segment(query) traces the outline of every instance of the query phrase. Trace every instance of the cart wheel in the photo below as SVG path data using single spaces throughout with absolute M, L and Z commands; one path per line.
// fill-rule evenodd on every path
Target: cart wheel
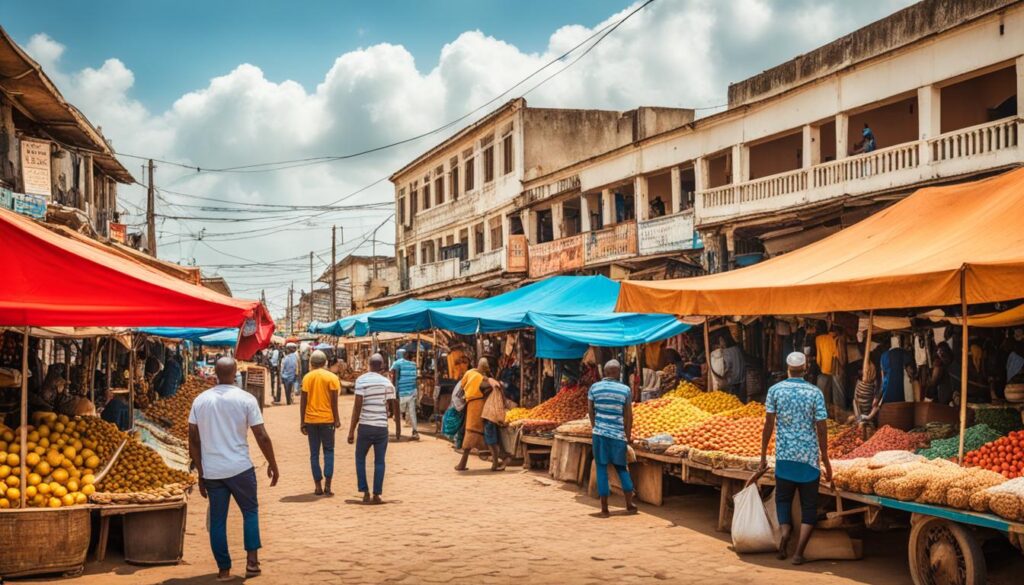
M 984 585 L 986 581 L 986 564 L 981 548 L 974 534 L 959 524 L 935 517 L 925 517 L 913 524 L 909 540 L 909 566 L 914 585 Z

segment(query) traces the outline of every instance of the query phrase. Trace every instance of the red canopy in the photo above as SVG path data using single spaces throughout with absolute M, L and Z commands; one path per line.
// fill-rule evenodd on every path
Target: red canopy
M 274 330 L 274 323 L 265 307 L 258 301 L 236 299 L 178 279 L 160 271 L 121 256 L 56 233 L 28 218 L 0 209 L 0 316 L 0 326 L 71 327 L 93 326 L 114 327 L 240 327 L 241 336 L 235 353 L 243 360 L 269 343 Z

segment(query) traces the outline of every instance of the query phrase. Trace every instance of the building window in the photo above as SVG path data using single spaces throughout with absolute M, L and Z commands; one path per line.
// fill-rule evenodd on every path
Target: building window
M 484 138 L 483 157 L 483 182 L 486 183 L 495 180 L 495 145 L 494 138 L 490 137 Z
M 418 210 L 419 199 L 419 195 L 417 183 L 415 181 L 410 184 L 409 190 L 410 212 L 409 214 L 410 218 L 410 225 L 412 222 L 412 218 L 414 218 Z
M 435 170 L 434 192 L 437 206 L 445 202 L 444 181 L 444 170 L 443 166 L 439 166 Z
M 449 163 L 450 172 L 449 183 L 449 190 L 450 198 L 454 201 L 458 199 L 460 186 L 459 161 L 458 157 L 453 157 Z
M 430 181 L 429 176 L 423 178 L 423 187 L 422 191 L 423 195 L 423 210 L 427 210 L 431 208 L 431 204 Z
M 495 250 L 500 249 L 503 245 L 503 219 L 501 216 L 490 219 L 490 249 Z
M 502 168 L 502 174 L 508 174 L 514 171 L 514 157 L 512 136 L 511 131 L 502 138 L 502 153 L 503 157 Z
M 404 197 L 400 197 L 398 201 L 397 209 L 398 215 L 398 223 L 404 226 L 406 223 L 406 211 L 405 207 L 406 201 Z
M 468 193 L 475 188 L 475 158 L 471 156 L 465 159 L 464 166 L 465 179 L 464 181 L 465 187 L 464 192 Z

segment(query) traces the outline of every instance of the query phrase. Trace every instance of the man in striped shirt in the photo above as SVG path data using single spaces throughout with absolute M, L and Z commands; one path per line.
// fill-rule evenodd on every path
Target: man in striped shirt
M 609 517 L 608 498 L 610 491 L 607 470 L 608 465 L 614 466 L 618 474 L 625 499 L 627 513 L 635 514 L 637 509 L 633 502 L 633 486 L 628 469 L 627 451 L 632 425 L 632 394 L 629 387 L 619 382 L 620 366 L 618 360 L 610 360 L 604 367 L 604 378 L 591 386 L 588 391 L 589 417 L 592 427 L 592 438 L 598 495 L 600 496 L 602 517 Z
M 417 390 L 417 373 L 416 364 L 409 360 L 405 359 L 406 353 L 405 349 L 399 349 L 396 354 L 397 358 L 391 367 L 392 380 L 397 389 L 400 409 L 399 418 L 403 414 L 407 415 L 412 434 L 412 440 L 419 440 L 417 425 L 416 398 Z M 401 440 L 401 435 L 396 433 L 396 440 Z
M 388 422 L 389 412 L 395 416 L 396 436 L 401 433 L 401 422 L 394 385 L 381 373 L 385 370 L 384 359 L 379 353 L 374 353 L 369 360 L 370 371 L 360 376 L 355 382 L 355 402 L 348 437 L 348 444 L 356 443 L 355 461 L 356 465 L 358 488 L 363 494 L 363 503 L 380 504 L 385 470 L 385 459 L 388 443 Z M 374 474 L 372 499 L 366 476 L 366 457 L 371 447 L 374 451 Z M 355 435 L 358 428 L 358 441 Z

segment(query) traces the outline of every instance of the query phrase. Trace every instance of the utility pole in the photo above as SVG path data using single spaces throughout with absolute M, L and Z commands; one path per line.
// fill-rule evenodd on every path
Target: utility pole
M 287 309 L 288 331 L 290 335 L 294 332 L 293 309 L 293 300 L 294 282 L 292 282 L 289 287 L 288 292 Z
M 331 310 L 331 318 L 332 320 L 337 318 L 337 308 L 336 304 L 337 294 L 336 256 L 336 226 L 332 226 L 332 240 L 331 263 L 331 278 L 330 282 L 331 288 L 330 306 Z
M 261 296 L 260 294 L 261 300 L 261 304 L 265 305 L 266 307 L 266 302 L 265 289 L 261 289 Z
M 154 208 L 155 202 L 154 171 L 154 161 L 149 158 L 148 165 L 148 177 L 147 210 L 146 214 L 147 222 L 147 245 L 149 253 L 155 258 L 157 255 L 155 225 L 155 212 Z
M 314 281 L 313 262 L 313 256 L 315 252 L 311 251 L 309 256 L 310 262 L 310 293 L 309 300 L 310 312 L 310 316 L 309 323 L 313 322 L 314 310 L 313 312 L 315 298 L 313 292 Z

